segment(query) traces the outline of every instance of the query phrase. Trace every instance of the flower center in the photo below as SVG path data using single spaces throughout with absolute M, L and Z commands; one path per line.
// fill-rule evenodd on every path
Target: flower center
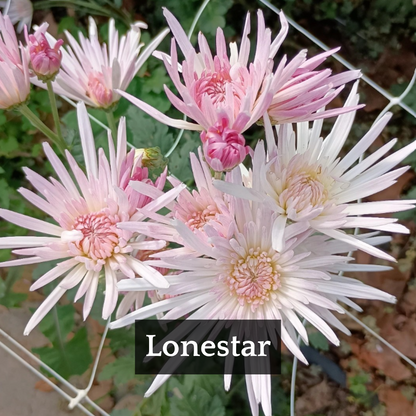
M 241 305 L 250 304 L 252 311 L 256 310 L 258 306 L 263 304 L 269 300 L 272 292 L 276 290 L 281 286 L 280 277 L 278 270 L 279 266 L 269 253 L 258 248 L 257 249 L 251 248 L 245 258 L 241 258 L 235 259 L 232 263 L 232 270 L 223 276 L 226 283 L 229 287 L 231 295 L 237 296 L 238 300 Z
M 301 172 L 287 179 L 287 188 L 284 192 L 284 196 L 287 203 L 289 200 L 296 201 L 296 210 L 299 211 L 310 205 L 315 206 L 324 204 L 328 196 L 328 192 L 323 185 L 315 175 L 305 172 Z
M 226 74 L 205 71 L 201 74 L 201 78 L 197 82 L 196 88 L 197 92 L 197 103 L 200 107 L 202 103 L 202 97 L 206 94 L 210 97 L 213 103 L 217 107 L 223 104 L 225 100 L 225 96 L 226 84 L 231 80 L 226 78 Z
M 100 107 L 105 108 L 109 107 L 112 103 L 113 98 L 113 94 L 112 89 L 107 87 L 103 74 L 98 72 L 93 71 L 89 76 L 88 83 L 88 88 L 87 95 Z
M 306 209 L 313 207 L 323 206 L 331 200 L 331 196 L 335 181 L 332 177 L 328 175 L 321 165 L 317 164 L 308 165 L 302 155 L 296 155 L 289 163 L 286 167 L 282 167 L 278 160 L 271 168 L 268 172 L 268 181 L 272 186 L 276 194 L 275 196 L 277 204 L 285 210 L 288 215 L 295 213 L 297 214 Z
M 173 210 L 174 217 L 186 224 L 192 231 L 199 230 L 203 230 L 204 226 L 212 221 L 216 221 L 220 212 L 217 205 L 205 188 L 201 188 L 199 193 L 195 190 L 190 194 L 188 193 L 184 193 L 179 196 L 178 201 Z
M 83 237 L 74 243 L 77 249 L 81 251 L 86 256 L 93 260 L 104 260 L 110 257 L 115 253 L 120 253 L 120 244 L 123 246 L 127 243 L 121 239 L 121 231 L 117 228 L 116 224 L 120 221 L 117 215 L 108 215 L 102 211 L 98 213 L 91 213 L 78 217 L 72 229 L 82 232 Z
M 195 211 L 190 213 L 186 222 L 186 225 L 193 231 L 196 229 L 201 230 L 208 223 L 212 220 L 215 220 L 218 213 L 215 207 L 210 207 L 210 206 L 200 211 Z

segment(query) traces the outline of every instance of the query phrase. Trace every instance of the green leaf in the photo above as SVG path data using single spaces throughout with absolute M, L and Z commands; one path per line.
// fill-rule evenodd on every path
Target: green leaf
M 135 336 L 133 327 L 129 328 L 124 328 L 116 329 L 109 331 L 107 337 L 111 340 L 109 345 L 112 351 L 116 352 L 122 349 L 130 348 L 134 346 Z
M 16 138 L 17 137 L 9 136 L 0 140 L 0 156 L 6 156 L 10 153 L 19 149 L 19 144 Z
M 180 146 L 170 155 L 168 165 L 171 173 L 185 183 L 189 183 L 193 182 L 193 176 L 190 163 L 189 152 L 196 152 L 197 148 L 200 144 L 200 140 L 197 134 L 194 134 L 189 132 L 185 132 L 181 140 Z
M 84 327 L 79 330 L 70 341 L 64 343 L 62 347 L 58 346 L 37 348 L 33 348 L 32 351 L 40 356 L 40 359 L 52 368 L 62 376 L 67 379 L 73 375 L 82 375 L 89 367 L 92 362 L 92 357 L 86 328 Z
M 71 303 L 67 305 L 55 305 L 56 310 L 46 315 L 39 325 L 40 331 L 55 345 L 59 345 L 60 338 L 65 341 L 68 335 L 72 331 L 74 324 L 74 320 L 75 308 Z M 55 320 L 54 316 L 55 312 L 57 315 Z M 59 328 L 56 327 L 58 322 Z
M 127 409 L 116 409 L 118 410 L 113 410 L 110 414 L 110 416 L 133 416 L 134 414 L 133 412 Z
M 144 83 L 143 84 L 143 91 L 147 93 L 152 92 L 159 94 L 163 93 L 164 89 L 164 84 L 166 84 L 171 80 L 166 74 L 166 69 L 162 66 L 158 66 L 153 70 L 149 76 L 143 79 Z
M 113 378 L 116 385 L 124 384 L 131 380 L 135 378 L 134 369 L 134 355 L 126 355 L 118 358 L 114 361 L 106 365 L 98 376 L 98 380 L 105 380 Z
M 206 390 L 200 386 L 192 383 L 192 379 L 185 377 L 184 383 L 182 384 L 176 379 L 169 379 L 169 389 L 174 394 L 170 401 L 171 416 L 197 416 L 201 415 L 208 416 L 225 416 L 225 407 L 221 399 L 218 395 L 212 395 Z
M 9 268 L 5 281 L 0 279 L 1 284 L 2 288 L 0 288 L 0 304 L 9 308 L 18 307 L 23 301 L 27 299 L 27 293 L 16 293 L 12 291 L 13 286 L 15 282 L 19 279 L 22 273 L 22 267 Z
M 11 308 L 20 307 L 21 303 L 27 299 L 28 295 L 24 293 L 20 293 L 10 292 L 7 295 L 0 299 L 0 304 L 8 308 Z
M 6 293 L 6 285 L 4 280 L 2 279 L 0 279 L 0 299 L 4 297 Z
M 329 346 L 328 341 L 322 333 L 318 332 L 314 332 L 309 334 L 308 335 L 309 341 L 311 346 L 319 350 L 325 351 L 329 351 Z

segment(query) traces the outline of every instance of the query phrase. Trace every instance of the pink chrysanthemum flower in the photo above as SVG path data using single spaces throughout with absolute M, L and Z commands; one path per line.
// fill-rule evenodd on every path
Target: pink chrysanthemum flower
M 76 182 L 71 178 L 70 174 L 48 144 L 44 143 L 44 150 L 60 181 L 51 177 L 49 181 L 28 168 L 24 169 L 30 183 L 42 196 L 23 188 L 18 191 L 29 201 L 53 218 L 57 225 L 3 209 L 0 210 L 0 216 L 10 222 L 47 236 L 8 237 L 0 238 L 0 248 L 13 248 L 13 253 L 26 257 L 0 263 L 0 267 L 7 267 L 39 263 L 54 260 L 63 260 L 34 283 L 30 290 L 35 290 L 60 277 L 66 275 L 33 315 L 26 327 L 25 335 L 31 331 L 67 290 L 80 284 L 75 301 L 85 295 L 84 306 L 84 319 L 89 315 L 96 294 L 98 282 L 102 275 L 105 280 L 105 298 L 102 318 L 107 319 L 114 310 L 117 300 L 117 272 L 131 279 L 138 275 L 156 287 L 169 287 L 166 279 L 154 268 L 136 258 L 136 250 L 160 249 L 165 247 L 165 241 L 143 241 L 144 237 L 137 233 L 118 228 L 118 223 L 136 220 L 136 210 L 145 205 L 149 211 L 157 211 L 171 202 L 181 190 L 181 185 L 164 194 L 162 190 L 166 173 L 153 185 L 147 180 L 146 170 L 141 167 L 140 160 L 134 160 L 134 149 L 126 155 L 126 139 L 125 120 L 120 121 L 116 151 L 110 134 L 109 141 L 109 160 L 101 149 L 96 154 L 91 127 L 85 106 L 82 102 L 78 106 L 78 119 L 86 169 L 86 175 L 67 151 L 66 156 Z M 162 196 L 153 200 L 134 190 L 134 183 L 147 182 L 147 186 L 156 189 Z
M 285 248 L 280 253 L 274 249 L 272 243 L 272 229 L 276 214 L 264 204 L 253 204 L 249 201 L 236 199 L 234 233 L 231 239 L 218 234 L 215 229 L 207 225 L 205 229 L 210 238 L 208 243 L 196 239 L 194 234 L 182 223 L 176 223 L 183 239 L 199 253 L 199 257 L 180 256 L 165 258 L 151 262 L 152 266 L 165 267 L 184 271 L 175 276 L 165 276 L 171 285 L 168 289 L 160 292 L 176 296 L 142 308 L 111 323 L 111 328 L 118 328 L 132 323 L 137 319 L 145 319 L 158 313 L 166 313 L 163 319 L 176 319 L 190 314 L 188 319 L 250 319 L 273 319 L 282 321 L 281 338 L 291 352 L 302 361 L 307 363 L 296 342 L 297 332 L 308 343 L 308 336 L 300 318 L 305 318 L 333 343 L 339 346 L 339 341 L 329 324 L 348 334 L 348 330 L 331 312 L 344 313 L 338 301 L 359 309 L 348 297 L 374 299 L 395 303 L 395 297 L 350 278 L 337 276 L 338 271 L 359 270 L 386 270 L 383 266 L 353 265 L 347 264 L 351 258 L 338 254 L 347 252 L 352 248 L 348 244 L 331 241 L 325 236 L 311 236 L 312 230 L 301 229 L 295 224 L 285 228 Z M 246 382 L 253 414 L 257 414 L 260 401 L 265 415 L 271 415 L 270 390 L 270 375 L 255 376 L 247 375 Z M 149 285 L 141 279 L 119 282 L 123 290 L 142 291 Z M 158 375 L 145 395 L 149 397 L 170 375 Z M 370 236 L 359 237 L 368 244 L 381 244 L 387 239 Z M 231 375 L 225 375 L 226 390 L 231 386 Z M 236 171 L 232 183 L 242 182 Z M 261 381 L 262 388 L 257 392 L 256 383 Z
M 0 1 L 0 7 L 3 8 L 3 14 L 8 15 L 13 25 L 18 24 L 17 29 L 18 33 L 22 32 L 25 26 L 30 27 L 31 25 L 33 14 L 33 6 L 31 0 L 8 0 L 6 1 Z
M 398 140 L 394 139 L 363 160 L 359 159 L 377 138 L 391 117 L 390 112 L 377 120 L 366 135 L 342 158 L 339 154 L 348 136 L 355 116 L 355 111 L 339 116 L 331 132 L 325 139 L 321 138 L 322 121 L 315 121 L 311 129 L 308 123 L 298 123 L 296 136 L 290 124 L 281 126 L 277 130 L 277 146 L 270 123 L 266 115 L 265 120 L 268 156 L 265 151 L 263 143 L 259 143 L 254 153 L 252 179 L 256 185 L 245 187 L 218 181 L 214 183 L 218 189 L 241 198 L 266 202 L 277 215 L 273 227 L 273 244 L 276 250 L 283 250 L 285 226 L 287 222 L 306 225 L 328 236 L 342 241 L 380 258 L 395 261 L 393 257 L 341 230 L 359 227 L 379 231 L 402 233 L 409 233 L 406 227 L 396 223 L 398 219 L 378 217 L 373 215 L 402 211 L 414 208 L 415 200 L 382 201 L 357 203 L 357 200 L 371 196 L 393 185 L 396 181 L 409 167 L 407 166 L 390 171 L 416 149 L 416 141 L 385 157 Z M 345 105 L 356 105 L 359 100 L 356 83 Z
M 216 41 L 216 56 L 212 55 L 205 37 L 200 33 L 198 39 L 200 53 L 196 52 L 176 18 L 165 8 L 164 14 L 175 38 L 172 40 L 171 55 L 158 54 L 163 58 L 168 72 L 182 100 L 165 87 L 166 94 L 174 106 L 185 115 L 194 120 L 196 124 L 180 120 L 171 119 L 137 98 L 122 92 L 120 93 L 141 109 L 161 122 L 174 127 L 192 130 L 202 130 L 201 138 L 204 144 L 204 154 L 211 167 L 217 171 L 228 171 L 243 161 L 249 150 L 242 133 L 259 120 L 268 110 L 275 123 L 309 120 L 337 115 L 355 108 L 347 108 L 316 112 L 334 99 L 345 83 L 360 77 L 360 71 L 350 71 L 331 77 L 330 69 L 315 72 L 315 68 L 338 49 L 323 53 L 307 61 L 306 51 L 302 51 L 288 63 L 285 56 L 274 69 L 273 61 L 288 31 L 288 25 L 283 13 L 280 13 L 281 31 L 272 42 L 270 29 L 266 28 L 262 12 L 258 11 L 258 28 L 256 49 L 253 62 L 249 62 L 250 44 L 248 36 L 250 32 L 250 16 L 247 15 L 240 48 L 234 43 L 229 44 L 230 56 L 228 54 L 223 31 L 218 27 Z M 176 46 L 177 42 L 186 59 L 179 66 Z M 183 84 L 180 77 L 182 71 Z
M 290 77 L 282 79 L 279 89 L 275 94 L 267 112 L 270 118 L 271 124 L 278 124 L 293 123 L 333 117 L 363 107 L 363 105 L 359 105 L 348 107 L 325 110 L 320 111 L 329 103 L 341 92 L 345 84 L 351 81 L 355 80 L 361 76 L 361 72 L 356 70 L 333 75 L 331 69 L 315 70 L 321 64 L 329 57 L 339 51 L 340 48 L 336 48 L 329 51 L 319 54 L 312 58 L 306 60 L 306 54 L 304 60 Z
M 181 254 L 194 254 L 193 246 L 187 246 L 176 229 L 172 224 L 172 219 L 177 219 L 182 222 L 195 234 L 197 238 L 206 241 L 208 238 L 204 230 L 207 223 L 224 237 L 230 236 L 232 231 L 233 211 L 229 196 L 224 194 L 213 186 L 211 173 L 207 164 L 203 160 L 201 149 L 199 149 L 199 159 L 194 153 L 190 153 L 191 166 L 197 189 L 191 191 L 184 189 L 179 195 L 176 202 L 169 206 L 171 213 L 167 216 L 162 216 L 157 213 L 149 211 L 146 206 L 137 211 L 142 215 L 141 220 L 148 218 L 158 223 L 156 227 L 149 226 L 145 233 L 153 238 L 162 238 L 167 241 L 185 245 L 184 247 L 174 250 L 167 250 L 158 254 L 162 257 L 177 255 L 179 250 Z M 130 231 L 143 229 L 143 223 L 130 221 L 125 223 L 121 223 L 119 227 Z M 145 183 L 137 183 L 133 185 L 138 192 L 155 195 L 153 189 L 149 190 Z M 170 177 L 169 182 L 176 187 L 182 183 L 176 178 Z
M 30 90 L 29 68 L 26 55 L 20 53 L 20 48 L 16 36 L 14 28 L 8 16 L 3 16 L 0 12 L 0 109 L 9 109 L 25 102 L 29 96 Z
M 140 43 L 141 29 L 148 27 L 144 22 L 136 22 L 126 34 L 120 38 L 113 19 L 109 20 L 109 38 L 108 45 L 99 43 L 97 27 L 94 19 L 89 17 L 89 38 L 85 38 L 79 31 L 79 44 L 69 32 L 65 32 L 70 47 L 62 49 L 62 68 L 53 85 L 54 90 L 57 94 L 62 95 L 77 101 L 83 101 L 89 106 L 107 109 L 119 101 L 120 96 L 115 90 L 126 90 L 131 81 L 145 61 L 168 33 L 167 28 L 151 42 L 139 56 L 143 44 Z M 33 83 L 41 87 L 46 88 L 42 82 L 32 79 Z M 53 45 L 57 41 L 48 35 L 49 42 Z
M 158 293 L 152 286 L 154 285 L 149 285 L 149 291 L 133 291 L 125 292 L 119 291 L 124 295 L 118 307 L 116 315 L 116 319 L 118 319 L 130 312 L 138 309 L 142 307 L 147 293 L 152 303 L 162 300 L 164 297 L 158 294 Z M 151 250 L 152 245 L 158 246 L 159 242 L 154 240 L 142 238 L 142 241 L 148 243 L 149 250 L 138 250 L 136 257 L 143 262 L 160 252 L 160 250 Z M 169 269 L 165 268 L 155 267 L 154 269 L 164 276 L 169 273 Z
M 63 40 L 59 40 L 55 43 L 53 49 L 50 45 L 45 35 L 49 25 L 44 23 L 36 29 L 34 34 L 29 35 L 26 25 L 25 27 L 25 37 L 27 45 L 27 50 L 30 60 L 30 66 L 34 73 L 38 78 L 40 80 L 45 82 L 49 80 L 53 80 L 60 69 L 62 56 L 60 49 L 63 43 Z
M 272 59 L 276 54 L 288 31 L 288 24 L 283 14 L 280 15 L 282 28 L 278 36 L 272 41 L 270 29 L 265 27 L 262 11 L 258 11 L 258 27 L 256 51 L 253 63 L 249 63 L 250 43 L 248 36 L 250 32 L 250 16 L 247 14 L 240 51 L 235 43 L 230 44 L 230 58 L 227 54 L 227 48 L 223 31 L 218 27 L 216 38 L 216 55 L 213 57 L 205 37 L 201 32 L 198 37 L 200 51 L 198 54 L 191 44 L 179 22 L 168 10 L 164 8 L 164 15 L 174 36 L 171 45 L 171 55 L 158 54 L 163 57 L 167 70 L 175 86 L 182 97 L 182 101 L 165 86 L 165 91 L 173 105 L 184 114 L 194 120 L 197 124 L 171 119 L 140 100 L 126 93 L 122 95 L 160 121 L 175 127 L 200 131 L 209 129 L 226 120 L 228 128 L 238 133 L 244 132 L 247 128 L 260 119 L 269 106 L 283 70 L 285 62 L 280 65 L 276 74 L 272 73 Z M 176 42 L 186 58 L 180 67 L 178 62 Z M 181 81 L 179 73 L 181 71 L 185 85 Z

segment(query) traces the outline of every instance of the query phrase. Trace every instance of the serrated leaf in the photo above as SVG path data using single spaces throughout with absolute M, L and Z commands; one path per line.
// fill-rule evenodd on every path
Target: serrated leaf
M 216 395 L 211 396 L 208 391 L 198 385 L 188 382 L 185 377 L 185 380 L 183 384 L 176 379 L 169 380 L 169 389 L 174 394 L 170 400 L 170 408 L 172 416 L 193 416 L 197 415 L 212 416 L 225 416 L 225 407 L 220 397 Z
M 52 368 L 62 376 L 67 379 L 73 375 L 82 375 L 89 367 L 92 362 L 92 357 L 86 328 L 84 327 L 79 330 L 70 341 L 63 343 L 63 345 L 58 347 L 55 346 L 51 347 L 33 348 L 32 351 L 40 356 L 40 359 Z
M 98 376 L 98 380 L 105 380 L 113 378 L 116 385 L 124 384 L 131 380 L 135 378 L 134 369 L 134 359 L 133 355 L 126 355 L 118 358 L 114 361 L 106 365 Z
M 168 165 L 170 172 L 175 176 L 179 178 L 182 182 L 186 183 L 193 182 L 193 176 L 190 163 L 189 152 L 196 152 L 197 148 L 200 144 L 200 140 L 197 134 L 193 134 L 188 132 L 183 135 L 182 140 L 179 147 L 170 155 Z

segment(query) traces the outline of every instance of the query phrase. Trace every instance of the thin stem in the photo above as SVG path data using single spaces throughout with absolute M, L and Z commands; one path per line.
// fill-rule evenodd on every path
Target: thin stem
M 54 121 L 57 135 L 60 142 L 65 146 L 65 143 L 62 134 L 60 122 L 55 94 L 53 90 L 52 83 L 51 81 L 47 81 L 47 89 L 50 102 Z
M 411 360 L 398 350 L 392 345 L 382 337 L 365 324 L 356 317 L 354 315 L 344 308 L 343 308 L 346 314 L 352 319 L 356 322 L 372 335 L 398 355 L 401 358 L 409 364 L 414 368 L 416 369 L 416 363 Z
M 56 305 L 54 305 L 53 310 L 52 308 L 54 322 L 57 333 L 60 348 L 61 348 L 64 359 L 66 366 L 68 366 L 68 364 L 64 346 L 64 341 L 62 336 L 61 329 L 59 323 L 59 319 Z
M 290 416 L 295 416 L 295 395 L 296 379 L 298 362 L 298 358 L 294 355 L 292 370 L 291 380 L 290 401 Z M 299 334 L 297 340 L 297 344 L 299 347 L 301 340 L 301 338 Z M 302 323 L 305 327 L 306 322 L 308 322 L 304 318 Z
M 190 40 L 192 36 L 196 26 L 203 12 L 207 6 L 210 0 L 205 0 L 200 7 L 197 12 L 194 18 L 188 33 L 188 37 Z
M 21 104 L 18 108 L 22 115 L 26 117 L 31 123 L 35 127 L 53 142 L 58 148 L 62 155 L 65 155 L 65 147 L 60 141 L 57 135 L 38 118 L 29 108 L 26 104 Z
M 87 391 L 88 389 L 89 391 L 92 386 L 98 366 L 99 361 L 104 344 L 109 328 L 109 325 L 111 321 L 111 316 L 107 321 L 104 331 L 102 335 L 99 347 L 97 353 L 92 372 L 91 374 L 89 383 L 87 387 Z
M 111 131 L 113 140 L 116 141 L 117 139 L 117 128 L 114 116 L 114 113 L 111 111 L 107 112 L 106 111 L 107 122 L 109 127 Z
M 214 174 L 214 179 L 221 180 L 222 178 L 222 172 L 219 172 L 215 171 Z

